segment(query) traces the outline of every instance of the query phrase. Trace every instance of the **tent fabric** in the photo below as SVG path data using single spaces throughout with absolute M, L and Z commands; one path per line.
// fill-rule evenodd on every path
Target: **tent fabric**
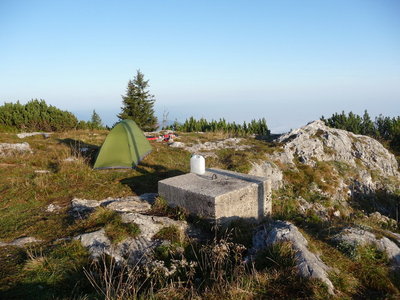
M 116 125 L 110 132 L 106 138 L 99 152 L 94 165 L 94 169 L 125 168 L 134 168 L 146 155 L 152 151 L 151 145 L 135 122 L 131 120 L 123 120 Z

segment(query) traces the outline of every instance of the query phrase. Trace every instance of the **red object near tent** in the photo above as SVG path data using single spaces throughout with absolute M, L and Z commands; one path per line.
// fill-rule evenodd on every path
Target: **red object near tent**
M 173 134 L 169 134 L 161 135 L 157 137 L 146 137 L 148 141 L 149 140 L 160 140 L 162 139 L 164 141 L 169 141 L 169 139 L 171 139 L 175 137 L 176 137 L 176 135 L 172 133 Z

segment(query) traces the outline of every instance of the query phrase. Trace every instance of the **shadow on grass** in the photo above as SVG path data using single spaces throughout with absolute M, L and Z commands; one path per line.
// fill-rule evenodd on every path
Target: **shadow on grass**
M 71 138 L 68 138 L 64 139 L 58 139 L 59 142 L 68 146 L 70 148 L 72 156 L 82 156 L 88 164 L 92 167 L 93 167 L 100 147 L 96 145 L 89 144 L 79 140 L 69 139 Z
M 87 299 L 95 299 L 95 292 L 85 275 L 82 268 L 89 268 L 89 261 L 72 255 L 70 261 L 60 256 L 67 253 L 60 251 L 50 259 L 46 258 L 41 259 L 40 256 L 34 259 L 29 258 L 25 249 L 14 247 L 9 247 L 0 253 L 0 263 L 1 267 L 0 274 L 0 299 L 70 299 L 77 298 L 82 295 L 88 295 Z M 40 247 L 36 249 L 43 249 L 43 252 L 33 252 L 42 254 L 47 253 L 44 257 L 48 257 L 48 251 L 51 251 L 52 247 L 42 248 Z M 56 259 L 58 264 L 53 264 Z
M 350 204 L 354 208 L 358 209 L 363 210 L 368 213 L 378 212 L 399 222 L 400 218 L 400 194 L 395 193 L 385 190 L 379 190 L 369 193 L 355 193 Z
M 56 285 L 51 285 L 44 282 L 20 283 L 5 290 L 0 291 L 0 299 L 13 299 L 18 300 L 27 299 L 31 300 L 54 299 L 79 299 L 80 296 L 83 299 L 101 299 L 96 293 L 85 276 L 82 269 L 74 274 L 75 279 L 73 280 L 72 278 L 59 283 Z
M 158 190 L 158 181 L 171 177 L 181 175 L 186 173 L 181 170 L 174 169 L 172 170 L 160 165 L 155 165 L 142 162 L 134 169 L 142 175 L 121 179 L 120 183 L 124 184 L 130 187 L 133 192 L 138 195 L 151 192 L 156 194 Z

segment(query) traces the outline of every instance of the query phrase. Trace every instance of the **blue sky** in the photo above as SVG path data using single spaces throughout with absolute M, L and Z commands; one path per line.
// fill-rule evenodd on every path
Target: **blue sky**
M 122 104 L 121 97 L 125 92 L 128 80 L 140 69 L 150 81 L 150 90 L 156 96 L 156 113 L 160 119 L 164 110 L 169 111 L 169 119 L 183 120 L 189 116 L 212 118 L 224 117 L 228 120 L 240 122 L 265 117 L 272 131 L 280 132 L 301 126 L 314 119 L 344 110 L 361 114 L 366 109 L 374 116 L 380 114 L 395 116 L 400 115 L 400 0 L 274 1 L 192 1 L 186 0 L 130 1 L 16 1 L 0 0 L 0 104 L 19 100 L 23 103 L 33 98 L 43 98 L 48 103 L 74 113 L 81 119 L 88 120 L 94 108 L 106 124 L 113 124 Z

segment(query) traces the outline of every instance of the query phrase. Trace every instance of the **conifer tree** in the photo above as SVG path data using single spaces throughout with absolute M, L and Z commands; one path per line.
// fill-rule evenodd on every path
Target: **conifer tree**
M 91 118 L 90 125 L 92 129 L 99 129 L 103 127 L 101 118 L 100 117 L 96 112 L 94 109 Z
M 154 108 L 153 108 L 155 100 L 154 95 L 150 94 L 148 87 L 149 87 L 148 80 L 144 80 L 144 75 L 137 69 L 137 73 L 133 80 L 129 80 L 127 88 L 126 95 L 122 96 L 123 102 L 122 112 L 118 115 L 117 115 L 119 119 L 130 119 L 136 122 L 136 123 L 142 130 L 147 131 L 154 131 L 157 127 L 157 119 L 154 115 Z

